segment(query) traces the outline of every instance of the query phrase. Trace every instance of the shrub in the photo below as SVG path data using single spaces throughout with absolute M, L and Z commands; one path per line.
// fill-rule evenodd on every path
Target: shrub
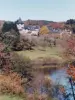
M 1 35 L 2 39 L 3 42 L 11 48 L 13 48 L 13 46 L 14 44 L 19 42 L 20 38 L 20 34 L 14 30 L 10 30 L 10 31 L 2 33 Z
M 13 48 L 12 49 L 16 51 L 27 50 L 32 50 L 33 45 L 34 46 L 33 42 L 27 39 L 20 39 L 20 41 L 18 42 L 15 41 L 14 45 L 13 43 Z
M 15 94 L 19 95 L 24 93 L 24 87 L 23 89 L 22 84 L 23 80 L 22 80 L 20 75 L 16 73 L 9 73 L 11 74 L 6 75 L 8 74 L 4 74 L 0 75 L 0 92 L 4 94 L 4 93 L 8 93 Z
M 21 74 L 22 77 L 25 77 L 29 80 L 31 80 L 32 76 L 32 67 L 31 60 L 28 58 L 21 57 L 17 54 L 16 53 L 12 54 L 11 62 L 12 64 L 12 69 L 13 71 L 18 73 Z
M 6 52 L 3 51 L 5 50 L 1 48 L 0 55 L 0 70 L 2 71 L 9 72 L 11 68 L 11 64 L 10 59 L 11 55 L 8 51 L 8 54 L 6 50 Z M 4 48 L 4 47 L 3 46 L 3 48 Z

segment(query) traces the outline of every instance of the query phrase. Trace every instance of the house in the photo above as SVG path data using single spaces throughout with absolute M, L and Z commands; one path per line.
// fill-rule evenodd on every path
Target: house
M 17 27 L 21 35 L 27 34 L 34 35 L 38 35 L 40 27 L 37 25 L 31 25 L 25 26 L 22 20 L 21 19 L 20 17 L 16 22 Z
M 72 31 L 69 29 L 65 29 L 61 31 L 60 34 L 60 38 L 66 37 L 70 37 L 72 35 Z
M 54 28 L 50 26 L 47 26 L 47 28 L 48 28 L 50 32 L 48 33 L 60 33 L 61 31 L 62 30 L 58 28 Z
M 22 20 L 21 19 L 20 17 L 16 22 L 16 25 L 19 31 L 23 30 L 24 28 L 24 24 Z

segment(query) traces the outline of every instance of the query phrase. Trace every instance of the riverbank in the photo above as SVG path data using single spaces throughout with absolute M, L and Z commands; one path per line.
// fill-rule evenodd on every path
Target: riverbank
M 61 48 L 60 50 L 60 47 L 56 46 L 58 47 L 51 47 L 53 48 L 49 47 L 44 48 L 42 47 L 37 47 L 32 50 L 30 50 L 15 52 L 20 56 L 26 58 L 26 57 L 30 59 L 32 63 L 32 65 L 35 71 L 36 70 L 40 70 L 53 69 L 57 68 L 57 69 L 62 67 L 70 61 L 75 59 L 75 58 L 71 57 L 73 58 L 68 58 L 64 57 L 64 53 L 63 55 L 64 50 Z

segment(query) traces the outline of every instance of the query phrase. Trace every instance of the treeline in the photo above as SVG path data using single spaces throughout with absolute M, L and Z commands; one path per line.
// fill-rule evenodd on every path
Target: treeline
M 51 23 L 53 23 L 53 21 L 40 20 L 26 20 L 28 21 L 24 21 L 25 25 L 40 25 L 38 26 L 49 25 Z
M 73 33 L 75 33 L 75 19 L 70 19 L 66 21 L 65 26 L 67 28 L 71 30 L 72 30 Z

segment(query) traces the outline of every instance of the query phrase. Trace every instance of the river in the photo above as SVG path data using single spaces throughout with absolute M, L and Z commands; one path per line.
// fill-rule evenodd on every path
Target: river
M 68 95 L 70 92 L 72 94 L 71 86 L 69 82 L 68 76 L 66 72 L 66 69 L 65 68 L 61 68 L 61 69 L 55 71 L 51 74 L 50 75 L 51 78 L 54 84 L 61 85 L 65 87 L 66 93 Z M 60 93 L 58 97 L 58 100 L 70 100 L 74 100 L 72 95 L 66 96 L 68 97 L 65 99 L 64 98 L 61 93 Z
M 71 86 L 70 87 L 69 80 L 68 80 L 68 76 L 66 72 L 66 68 L 60 68 L 60 69 L 57 69 L 53 71 L 52 72 L 50 71 L 50 74 L 49 74 L 50 78 L 52 80 L 53 84 L 55 86 L 55 85 L 60 85 L 65 87 L 66 94 L 69 94 L 70 93 L 72 94 L 72 91 L 71 91 Z M 64 98 L 61 92 L 59 92 L 58 96 L 56 95 L 56 98 L 58 98 L 58 100 L 73 100 L 73 98 L 72 98 L 73 96 L 72 95 L 67 97 L 66 99 L 64 99 Z M 46 93 L 45 90 L 47 88 L 41 86 L 41 88 L 39 89 L 41 92 L 40 92 L 41 94 L 42 92 Z M 33 89 L 32 88 L 29 88 L 29 90 L 28 91 L 32 92 Z M 56 91 L 56 92 L 58 92 Z M 38 75 L 39 76 L 39 75 Z M 42 76 L 41 76 L 42 77 Z M 37 81 L 37 80 L 36 81 Z M 37 83 L 37 82 L 36 82 Z

